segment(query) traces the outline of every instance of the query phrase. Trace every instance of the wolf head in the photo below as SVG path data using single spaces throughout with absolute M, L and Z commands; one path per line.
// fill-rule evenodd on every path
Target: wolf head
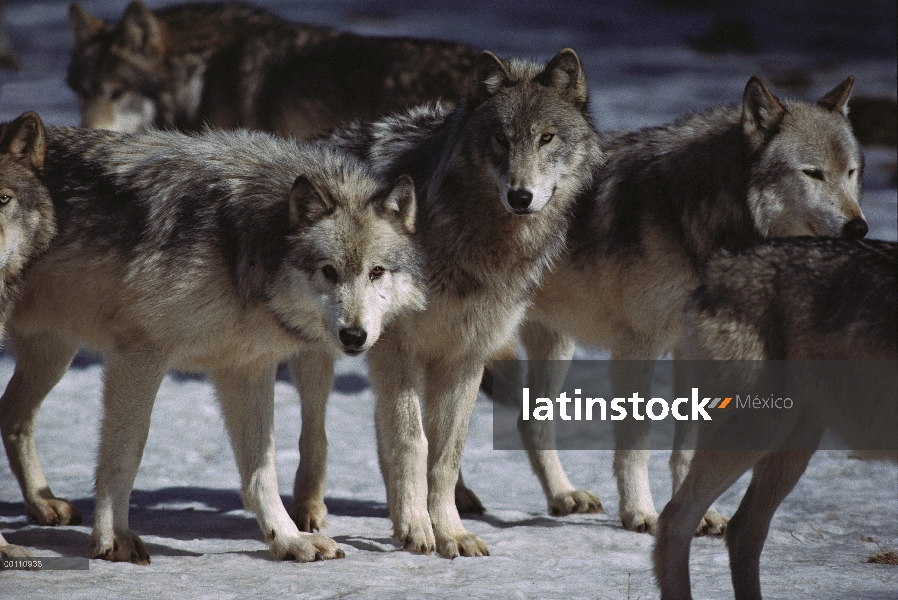
M 862 155 L 847 118 L 847 103 L 854 80 L 850 77 L 814 104 L 794 101 L 781 101 L 772 95 L 759 77 L 750 78 L 744 93 L 742 111 L 742 130 L 751 152 L 755 154 L 749 184 L 749 204 L 757 227 L 763 235 L 776 237 L 802 235 L 841 237 L 859 240 L 867 234 L 867 226 L 859 204 L 861 189 Z
M 165 38 L 162 24 L 140 1 L 129 4 L 120 23 L 113 25 L 91 16 L 79 4 L 72 4 L 69 13 L 70 25 L 75 41 L 66 81 L 79 98 L 82 126 L 128 132 L 143 130 L 153 125 L 157 116 L 159 96 L 165 91 L 168 75 L 165 60 Z
M 425 305 L 425 287 L 421 252 L 415 237 L 416 202 L 413 181 L 403 174 L 390 185 L 384 185 L 356 160 L 331 150 L 318 156 L 318 160 L 295 180 L 287 202 L 286 225 L 289 229 L 284 256 L 274 270 L 267 294 L 269 307 L 286 327 L 309 331 L 308 310 L 297 298 L 312 299 L 319 321 L 313 324 L 316 336 L 328 338 L 338 350 L 350 355 L 356 355 L 371 347 L 379 337 L 384 326 L 396 315 L 406 311 L 423 309 Z
M 35 255 L 46 249 L 55 230 L 52 203 L 48 192 L 40 180 L 44 162 L 45 146 L 44 128 L 40 118 L 34 112 L 27 112 L 13 121 L 0 125 L 0 271 L 1 279 L 5 281 L 15 278 Z
M 558 186 L 564 183 L 565 178 L 580 171 L 588 156 L 590 146 L 581 142 L 593 132 L 587 106 L 587 90 L 584 72 L 578 56 L 573 50 L 565 48 L 544 66 L 516 60 L 504 62 L 489 51 L 482 52 L 476 60 L 466 103 L 469 114 L 469 131 L 477 132 L 465 150 L 472 155 L 471 164 L 488 166 L 501 204 L 509 212 L 520 215 L 538 212 L 550 201 Z

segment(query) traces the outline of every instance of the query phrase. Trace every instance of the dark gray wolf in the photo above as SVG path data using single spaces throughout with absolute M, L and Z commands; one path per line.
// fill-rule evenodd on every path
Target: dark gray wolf
M 55 232 L 55 223 L 50 195 L 42 185 L 40 179 L 44 164 L 45 148 L 44 127 L 38 115 L 29 111 L 11 122 L 0 125 L 0 334 L 0 341 L 4 335 L 6 321 L 20 292 L 24 272 L 33 259 L 45 250 Z M 24 549 L 10 544 L 0 534 L 0 557 L 30 556 Z
M 306 561 L 343 556 L 337 544 L 324 536 L 299 533 L 278 495 L 272 425 L 274 376 L 278 363 L 296 354 L 327 371 L 340 351 L 353 356 L 372 347 L 389 319 L 424 306 L 425 290 L 420 254 L 414 237 L 415 187 L 406 175 L 387 185 L 356 158 L 327 145 L 302 145 L 265 134 L 242 131 L 186 135 L 172 131 L 126 134 L 95 130 L 48 128 L 44 183 L 53 200 L 59 230 L 48 251 L 31 265 L 8 325 L 17 360 L 15 372 L 0 402 L 0 426 L 10 464 L 22 488 L 29 513 L 41 524 L 65 524 L 78 516 L 73 506 L 51 493 L 38 460 L 33 435 L 37 410 L 44 397 L 62 376 L 81 344 L 102 352 L 106 359 L 103 420 L 96 481 L 97 504 L 93 538 L 93 557 L 146 564 L 150 558 L 140 538 L 128 529 L 128 500 L 146 440 L 154 398 L 165 372 L 172 368 L 208 373 L 217 391 L 238 464 L 245 506 L 256 514 L 273 557 Z M 315 405 L 320 373 L 299 380 L 300 391 Z
M 467 98 L 452 113 L 440 107 L 422 107 L 375 122 L 353 124 L 335 132 L 330 139 L 359 155 L 387 177 L 408 172 L 415 180 L 420 200 L 418 226 L 426 259 L 428 302 L 426 311 L 395 319 L 369 354 L 369 376 L 377 396 L 376 419 L 380 464 L 384 476 L 395 537 L 410 551 L 426 553 L 436 550 L 445 557 L 486 555 L 486 545 L 463 527 L 454 500 L 459 463 L 485 360 L 514 332 L 523 316 L 533 290 L 565 249 L 565 233 L 577 196 L 587 193 L 602 156 L 587 108 L 587 88 L 581 62 L 572 50 L 564 49 L 545 65 L 516 60 L 503 61 L 487 51 L 477 57 Z M 303 489 L 324 489 L 321 479 L 307 479 L 307 473 L 323 473 L 323 469 L 304 468 L 302 455 L 296 486 L 298 498 Z M 419 394 L 423 400 L 423 416 L 418 405 Z
M 451 104 L 460 100 L 476 51 L 461 44 L 428 40 L 365 37 L 287 21 L 256 8 L 237 3 L 175 5 L 151 12 L 140 1 L 131 2 L 118 25 L 94 18 L 76 3 L 71 6 L 70 21 L 75 40 L 67 81 L 81 101 L 82 126 L 132 132 L 152 126 L 196 130 L 207 124 L 217 128 L 247 127 L 302 138 L 354 118 L 369 119 L 438 97 Z
M 563 263 L 542 282 L 520 336 L 529 359 L 570 359 L 575 344 L 610 349 L 612 359 L 652 360 L 668 352 L 679 355 L 683 305 L 697 282 L 697 268 L 718 249 L 739 249 L 766 237 L 804 235 L 862 238 L 868 230 L 860 207 L 862 156 L 845 114 L 853 80 L 849 78 L 815 103 L 777 99 L 757 76 L 749 79 L 742 102 L 686 117 L 671 125 L 603 135 L 600 143 L 608 159 L 593 197 L 582 200 L 569 233 L 569 251 Z M 617 430 L 618 449 L 613 463 L 620 494 L 620 517 L 626 529 L 652 532 L 658 520 L 648 482 L 648 424 L 629 420 Z M 530 450 L 531 461 L 544 486 L 552 513 L 590 510 L 581 493 L 572 489 L 554 451 Z M 613 372 L 614 389 L 648 393 L 651 373 Z M 688 465 L 688 452 L 674 451 L 671 460 L 674 490 L 678 487 Z M 543 439 L 547 422 L 531 420 L 523 431 L 525 439 Z M 712 510 L 705 528 L 717 533 L 725 520 Z M 553 398 L 555 389 L 535 391 Z
M 685 315 L 684 357 L 696 359 L 752 360 L 898 360 L 898 245 L 890 242 L 797 238 L 771 241 L 740 252 L 721 254 L 709 262 Z M 773 514 L 803 473 L 814 451 L 785 450 L 731 451 L 702 450 L 702 441 L 709 430 L 700 430 L 699 445 L 686 477 L 660 516 L 654 555 L 656 576 L 664 599 L 690 599 L 689 552 L 692 535 L 711 503 L 746 471 L 753 467 L 752 482 L 725 532 L 736 599 L 760 599 L 759 560 Z M 815 448 L 824 427 L 830 427 L 852 445 L 885 439 L 882 447 L 894 446 L 898 401 L 892 388 L 878 398 L 844 393 L 839 400 L 776 419 L 778 439 L 784 444 L 800 435 L 809 436 Z M 863 419 L 864 414 L 893 415 L 889 418 Z M 827 398 L 826 389 L 815 397 Z M 712 429 L 718 422 L 705 424 Z

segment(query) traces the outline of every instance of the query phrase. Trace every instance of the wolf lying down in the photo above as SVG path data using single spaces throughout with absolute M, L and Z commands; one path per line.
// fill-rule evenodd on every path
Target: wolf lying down
M 342 557 L 342 550 L 329 537 L 299 532 L 278 495 L 272 422 L 274 378 L 278 363 L 298 353 L 333 362 L 339 353 L 357 355 L 375 344 L 385 324 L 401 313 L 424 308 L 425 290 L 414 232 L 415 192 L 410 177 L 400 175 L 387 185 L 358 160 L 326 144 L 305 145 L 251 132 L 207 132 L 190 136 L 176 132 L 126 133 L 49 127 L 43 182 L 53 203 L 58 230 L 47 251 L 31 265 L 9 320 L 9 333 L 17 356 L 15 372 L 0 402 L 0 426 L 10 464 L 22 488 L 29 514 L 41 524 L 66 524 L 81 519 L 75 507 L 51 494 L 33 440 L 37 410 L 83 343 L 106 356 L 104 410 L 96 480 L 96 511 L 93 538 L 93 557 L 147 564 L 151 558 L 139 537 L 128 529 L 128 500 L 146 441 L 154 399 L 165 372 L 172 368 L 208 373 L 216 390 L 239 468 L 245 507 L 255 513 L 274 558 L 303 561 Z

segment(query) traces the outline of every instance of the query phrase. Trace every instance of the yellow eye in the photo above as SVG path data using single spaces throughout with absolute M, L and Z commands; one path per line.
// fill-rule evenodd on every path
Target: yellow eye
M 373 281 L 382 277 L 385 272 L 384 268 L 380 266 L 375 266 L 369 273 L 369 280 Z
M 12 197 L 6 194 L 2 194 L 1 196 L 0 194 L 0 204 L 4 205 L 8 203 L 12 200 Z
M 554 139 L 554 134 L 550 133 L 543 133 L 540 140 L 542 145 L 548 144 L 550 142 Z

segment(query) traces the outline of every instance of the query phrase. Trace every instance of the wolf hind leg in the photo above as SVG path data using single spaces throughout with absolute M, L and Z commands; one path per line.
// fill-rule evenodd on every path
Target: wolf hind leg
M 326 525 L 327 508 L 324 502 L 327 462 L 327 442 L 325 426 L 326 405 L 334 382 L 335 356 L 318 349 L 311 349 L 299 353 L 290 360 L 290 367 L 299 392 L 302 414 L 301 434 L 299 440 L 300 461 L 297 469 L 293 493 L 293 500 L 287 511 L 299 530 L 309 532 L 318 531 Z
M 22 490 L 29 518 L 42 525 L 75 525 L 82 522 L 81 512 L 66 500 L 54 496 L 45 478 L 36 449 L 34 435 L 38 411 L 46 396 L 64 375 L 79 346 L 51 333 L 30 336 L 18 336 L 14 334 L 12 340 L 16 356 L 15 372 L 0 400 L 0 427 L 10 466 L 18 481 Z
M 519 419 L 518 428 L 532 468 L 539 480 L 546 497 L 549 513 L 555 516 L 562 516 L 574 513 L 604 513 L 599 497 L 592 492 L 575 489 L 569 480 L 560 462 L 556 447 L 554 421 L 527 420 Z M 527 353 L 529 369 L 527 378 L 532 397 L 556 398 L 563 385 L 574 353 L 575 344 L 572 339 L 535 320 L 524 322 L 521 328 L 521 339 Z
M 691 598 L 689 570 L 689 556 L 692 539 L 697 526 L 713 501 L 731 485 L 762 456 L 762 452 L 731 452 L 706 450 L 696 452 L 688 473 L 671 500 L 662 511 L 657 524 L 657 535 L 653 554 L 655 575 L 664 600 L 683 600 Z
M 262 365 L 258 368 L 246 369 L 224 369 L 210 373 L 212 381 L 215 386 L 241 478 L 241 488 L 244 504 L 248 510 L 254 512 L 267 541 L 272 558 L 279 560 L 290 559 L 303 562 L 344 557 L 344 553 L 335 541 L 322 535 L 300 532 L 288 514 L 279 496 L 275 460 L 274 427 L 274 388 L 276 365 Z
M 31 558 L 32 555 L 24 548 L 15 545 L 9 544 L 0 533 L 0 557 L 7 558 Z

